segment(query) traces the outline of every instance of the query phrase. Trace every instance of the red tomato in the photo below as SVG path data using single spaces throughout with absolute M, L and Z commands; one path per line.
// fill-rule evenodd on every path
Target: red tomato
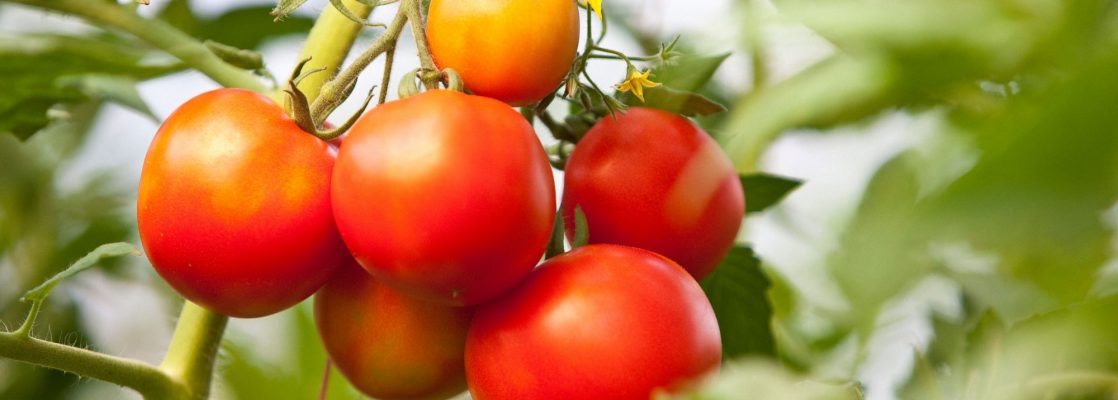
M 199 95 L 182 105 L 162 124 L 147 153 L 140 180 L 138 199 L 138 230 L 147 255 L 158 273 L 185 298 L 218 313 L 236 317 L 258 317 L 281 311 L 305 299 L 321 287 L 347 254 L 333 223 L 329 189 L 334 153 L 326 143 L 302 131 L 274 102 L 259 94 L 241 89 L 221 89 Z
M 315 319 L 319 334 L 330 357 L 341 373 L 364 394 L 380 399 L 444 399 L 465 391 L 464 347 L 473 309 L 445 306 L 412 298 L 377 282 L 352 259 L 320 290 L 315 299 Z
M 552 229 L 555 209 L 554 186 L 546 154 L 526 119 L 507 105 L 491 99 L 448 91 L 432 91 L 383 105 L 364 115 L 349 133 L 340 151 L 333 179 L 333 200 L 336 222 L 344 240 L 360 263 L 381 281 L 414 296 L 453 305 L 473 305 L 496 297 L 526 276 L 543 255 Z
M 545 262 L 513 291 L 494 302 L 480 307 L 469 331 L 466 347 L 466 371 L 471 393 L 476 400 L 526 399 L 541 400 L 554 399 L 571 400 L 589 399 L 646 400 L 655 388 L 671 389 L 718 368 L 721 360 L 720 332 L 712 308 L 698 284 L 677 264 L 657 254 L 636 248 L 613 245 L 588 245 Z
M 563 202 L 563 212 L 568 236 L 573 238 L 575 226 L 574 210 L 580 206 L 586 216 L 590 243 L 614 243 L 647 249 L 661 254 L 679 263 L 698 280 L 713 271 L 732 246 L 742 221 L 745 205 L 743 191 L 735 168 L 722 150 L 705 132 L 681 116 L 658 110 L 634 107 L 616 118 L 606 117 L 594 126 L 578 144 L 567 163 Z
M 466 86 L 476 94 L 501 100 L 516 106 L 534 103 L 557 89 L 570 69 L 576 56 L 580 29 L 578 7 L 573 0 L 431 0 L 426 30 L 434 60 L 440 67 L 455 69 L 461 76 Z

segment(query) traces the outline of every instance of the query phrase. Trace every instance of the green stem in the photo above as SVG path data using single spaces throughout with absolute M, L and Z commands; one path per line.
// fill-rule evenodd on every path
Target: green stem
M 401 5 L 401 9 L 405 12 L 411 26 L 417 49 L 421 68 L 430 72 L 437 72 L 438 68 L 435 63 L 428 44 L 425 31 L 425 23 L 422 16 L 422 5 L 420 1 L 410 0 Z M 425 87 L 429 90 L 437 88 L 437 82 L 424 80 Z
M 311 74 L 303 79 L 298 85 L 300 90 L 307 96 L 308 100 L 313 101 L 317 98 L 325 82 L 340 71 L 340 67 L 363 27 L 345 16 L 332 5 L 327 5 L 311 30 L 298 60 L 311 59 L 305 66 L 305 70 L 312 70 L 320 68 L 327 68 L 324 73 Z M 366 19 L 371 13 L 373 8 L 354 0 L 344 0 L 344 5 L 357 16 Z
M 368 66 L 374 60 L 390 48 L 394 47 L 408 19 L 405 10 L 418 0 L 403 0 L 400 10 L 384 32 L 372 43 L 368 49 L 335 77 L 324 84 L 318 97 L 311 106 L 311 112 L 316 121 L 324 120 L 325 115 L 323 115 L 328 108 L 348 95 L 348 90 L 356 81 L 359 76 Z
M 97 25 L 119 29 L 129 33 L 169 53 L 224 86 L 242 88 L 262 92 L 268 88 L 252 73 L 233 66 L 222 60 L 207 48 L 203 43 L 159 20 L 143 18 L 127 7 L 111 2 L 84 0 L 1 0 L 79 16 Z
M 13 333 L 25 337 L 30 337 L 31 331 L 41 309 L 42 301 L 32 301 L 31 308 L 23 324 Z
M 611 54 L 623 60 L 627 63 L 631 65 L 631 58 L 622 52 L 615 50 L 594 45 L 591 50 L 599 51 Z M 593 55 L 589 56 L 593 58 Z
M 610 54 L 605 55 L 599 54 L 592 54 L 587 58 L 594 59 L 623 60 L 648 62 L 657 60 L 659 56 L 625 56 L 623 57 Z
M 167 399 L 184 398 L 176 394 L 186 391 L 181 385 L 159 369 L 139 361 L 112 356 L 80 348 L 59 344 L 30 337 L 17 332 L 0 332 L 0 357 L 8 358 L 44 367 L 56 369 L 116 384 L 136 390 L 148 399 Z
M 216 356 L 223 333 L 228 321 L 228 317 L 214 313 L 188 301 L 185 302 L 168 351 L 160 368 L 171 377 L 185 385 L 192 399 L 208 399 Z
M 377 105 L 382 104 L 386 101 L 389 88 L 391 84 L 391 78 L 394 62 L 394 58 L 396 47 L 394 45 L 389 47 L 385 54 L 385 60 L 383 72 L 378 101 Z

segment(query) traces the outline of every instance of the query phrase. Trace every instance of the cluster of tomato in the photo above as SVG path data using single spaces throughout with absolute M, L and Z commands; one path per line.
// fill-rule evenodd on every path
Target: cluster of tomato
M 696 281 L 711 272 L 733 244 L 744 210 L 742 189 L 732 166 L 712 139 L 684 117 L 641 107 L 604 119 L 587 132 L 568 161 L 562 210 L 568 237 L 576 235 L 576 208 L 585 218 L 590 244 L 540 263 L 555 226 L 556 199 L 550 162 L 530 124 L 510 106 L 537 101 L 555 89 L 575 56 L 579 27 L 574 1 L 433 1 L 429 12 L 428 35 L 439 66 L 456 68 L 475 95 L 436 90 L 380 105 L 362 117 L 337 147 L 305 133 L 272 100 L 250 91 L 223 89 L 205 93 L 185 103 L 164 122 L 152 143 L 143 167 L 138 200 L 138 228 L 149 259 L 162 277 L 184 297 L 215 312 L 237 317 L 259 317 L 287 309 L 316 292 L 315 315 L 321 338 L 337 367 L 360 390 L 379 399 L 446 398 L 469 388 L 475 399 L 643 399 L 658 388 L 668 390 L 718 368 L 721 360 L 720 333 L 711 307 Z M 508 9 L 496 13 L 475 3 L 499 4 Z M 503 64 L 511 48 L 524 56 Z

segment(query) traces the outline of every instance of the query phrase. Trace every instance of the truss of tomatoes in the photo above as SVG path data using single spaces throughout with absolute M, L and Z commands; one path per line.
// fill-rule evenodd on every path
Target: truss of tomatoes
M 249 319 L 285 310 L 317 292 L 314 317 L 324 345 L 339 370 L 364 394 L 383 399 L 447 398 L 468 389 L 474 399 L 646 399 L 657 391 L 673 391 L 719 369 L 722 342 L 713 310 L 697 282 L 712 271 L 731 248 L 744 214 L 744 195 L 733 166 L 710 137 L 687 119 L 664 111 L 638 108 L 600 120 L 583 138 L 567 163 L 562 207 L 558 206 L 549 159 L 529 123 L 509 105 L 528 104 L 550 93 L 563 73 L 517 87 L 469 64 L 452 40 L 466 25 L 442 21 L 486 22 L 486 16 L 460 2 L 432 1 L 429 24 L 432 48 L 441 66 L 460 69 L 467 86 L 486 97 L 436 90 L 381 105 L 362 116 L 338 148 L 303 132 L 278 104 L 254 92 L 224 88 L 189 99 L 162 124 L 147 153 L 139 186 L 138 225 L 146 253 L 157 272 L 185 298 L 217 313 Z M 558 207 L 569 236 L 574 236 L 576 209 L 584 213 L 591 243 L 540 263 L 553 231 Z M 519 46 L 573 58 L 579 23 L 573 2 L 559 0 L 557 24 L 572 33 L 565 43 Z M 532 23 L 498 20 L 484 25 L 514 31 Z M 494 69 L 521 67 L 497 64 Z

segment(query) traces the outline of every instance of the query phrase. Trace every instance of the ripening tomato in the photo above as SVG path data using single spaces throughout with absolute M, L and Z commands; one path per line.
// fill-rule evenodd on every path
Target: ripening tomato
M 461 76 L 466 86 L 476 94 L 501 100 L 515 106 L 531 104 L 541 99 L 557 89 L 572 66 L 578 46 L 580 28 L 577 4 L 571 0 L 431 0 L 426 29 L 431 51 L 439 67 L 455 69 Z
M 701 129 L 683 117 L 660 110 L 634 107 L 621 116 L 604 118 L 593 127 L 578 144 L 567 163 L 563 202 L 563 213 L 568 236 L 573 237 L 575 229 L 575 210 L 580 207 L 586 216 L 590 243 L 613 243 L 648 249 L 676 261 L 697 279 L 702 279 L 715 269 L 731 248 L 742 222 L 745 205 L 743 190 L 735 168 L 720 147 Z
M 471 393 L 475 400 L 533 399 L 578 400 L 582 399 L 647 400 L 654 389 L 661 388 L 670 390 L 717 369 L 721 361 L 721 345 L 719 329 L 712 307 L 698 284 L 679 266 L 667 258 L 645 250 L 617 245 L 587 245 L 545 262 L 519 286 L 508 294 L 478 309 L 467 338 L 466 351 L 467 378 Z
M 473 309 L 441 305 L 412 298 L 378 282 L 351 259 L 315 296 L 315 319 L 319 334 L 332 361 L 346 378 L 364 394 L 380 399 L 446 399 L 465 390 L 464 347 Z
M 363 116 L 350 131 L 339 154 L 332 185 L 335 218 L 342 237 L 362 266 L 384 283 L 415 296 L 452 305 L 473 305 L 492 299 L 525 277 L 540 259 L 546 247 L 554 221 L 555 189 L 546 153 L 528 122 L 508 105 L 491 99 L 438 89 L 380 106 Z
M 333 150 L 324 142 L 302 131 L 275 102 L 255 92 L 237 89 L 221 89 L 201 94 L 179 107 L 161 126 L 147 153 L 141 175 L 138 197 L 138 229 L 148 257 L 159 274 L 185 298 L 218 313 L 236 317 L 258 317 L 281 311 L 305 299 L 321 287 L 347 255 L 333 222 L 330 198 L 330 179 L 335 157 Z

